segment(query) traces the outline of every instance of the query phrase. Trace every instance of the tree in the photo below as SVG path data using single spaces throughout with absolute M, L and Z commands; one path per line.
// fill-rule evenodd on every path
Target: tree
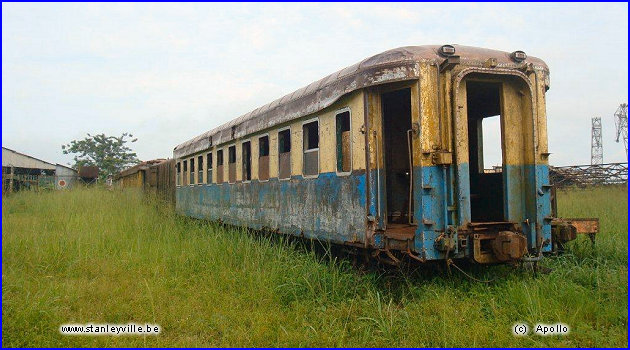
M 63 154 L 75 154 L 74 159 L 76 168 L 83 166 L 98 166 L 100 177 L 104 179 L 108 176 L 118 173 L 128 167 L 139 163 L 136 153 L 132 151 L 131 147 L 126 146 L 126 142 L 136 142 L 138 138 L 133 138 L 133 134 L 123 133 L 120 137 L 108 136 L 101 134 L 92 136 L 88 133 L 86 138 L 82 140 L 73 140 L 69 144 L 61 146 Z

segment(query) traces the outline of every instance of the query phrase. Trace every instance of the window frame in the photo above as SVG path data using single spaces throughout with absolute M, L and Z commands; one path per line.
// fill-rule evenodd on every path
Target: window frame
M 196 178 L 195 163 L 195 156 L 193 156 L 189 158 L 189 186 L 193 186 L 197 183 L 195 181 L 191 181 L 191 180 L 195 180 Z
M 236 168 L 237 164 L 238 156 L 238 148 L 236 142 L 229 145 L 227 145 L 228 155 L 228 169 L 227 167 L 228 172 L 227 183 L 230 184 L 234 184 L 238 182 L 238 173 Z M 234 182 L 230 182 L 230 164 L 234 164 L 235 170 L 235 177 Z M 235 152 L 234 153 L 234 163 L 230 163 L 230 147 L 234 147 Z
M 348 176 L 352 173 L 353 165 L 353 148 L 352 125 L 352 109 L 348 106 L 334 111 L 335 143 L 335 171 L 337 176 Z M 349 145 L 350 149 L 350 170 L 346 172 L 340 171 L 338 170 L 337 161 L 338 163 L 337 152 L 337 146 L 338 148 L 337 139 L 337 116 L 345 112 L 349 112 L 349 123 L 350 141 Z
M 267 137 L 268 149 L 268 163 L 267 167 L 269 172 L 269 169 L 271 161 L 271 142 L 269 133 L 265 133 L 257 135 L 256 140 L 257 138 L 257 146 L 259 147 L 256 147 L 257 151 L 257 178 L 258 182 L 268 182 L 270 178 L 269 173 L 266 180 L 260 180 L 259 172 L 260 164 L 260 139 L 264 137 Z
M 205 184 L 213 184 L 214 166 L 214 154 L 213 150 L 209 150 L 209 151 L 205 153 L 206 159 L 206 180 Z M 209 178 L 208 174 L 208 170 L 213 172 L 211 176 Z M 210 164 L 212 164 L 212 167 L 209 167 Z M 209 154 L 210 158 L 207 158 Z M 209 160 L 211 161 L 209 163 L 208 159 Z
M 202 153 L 197 155 L 197 179 L 196 184 L 198 185 L 202 185 L 204 184 L 203 180 L 204 174 L 203 166 L 202 166 L 204 162 L 203 157 L 204 159 L 204 154 Z M 201 172 L 201 180 L 199 179 L 199 175 Z M 199 161 L 201 158 L 201 164 Z
M 277 177 L 279 181 L 286 181 L 291 180 L 292 172 L 292 159 L 291 154 L 293 149 L 292 144 L 291 127 L 290 125 L 285 127 L 277 129 L 277 158 L 278 162 L 277 173 Z M 289 153 L 289 177 L 285 178 L 280 178 L 280 133 L 288 129 L 290 150 L 284 153 Z
M 221 182 L 216 182 L 217 185 L 221 185 L 227 182 L 225 176 L 225 153 L 226 149 L 224 145 L 223 147 L 217 148 L 216 151 L 217 156 L 216 157 L 216 165 L 217 173 L 214 177 L 218 178 L 218 167 L 220 166 L 222 167 Z M 219 157 L 218 158 L 219 153 L 220 151 L 221 157 L 221 164 L 218 163 Z
M 180 187 L 181 185 L 181 180 L 180 176 L 182 175 L 182 163 L 180 159 L 176 164 L 176 187 Z
M 301 150 L 302 156 L 302 161 L 301 174 L 303 178 L 318 178 L 321 172 L 320 156 L 321 158 L 320 149 L 321 149 L 320 144 L 321 140 L 320 135 L 320 119 L 318 115 L 317 117 L 311 118 L 302 122 L 302 152 Z M 307 150 L 305 148 L 305 142 L 307 142 L 304 137 L 304 125 L 314 123 L 312 122 L 317 122 L 318 146 L 319 147 Z M 317 175 L 308 175 L 304 174 L 305 154 L 313 152 L 317 151 Z
M 249 139 L 244 139 L 240 142 L 241 150 L 241 177 L 243 177 L 240 182 L 247 183 L 248 183 L 252 181 L 253 171 L 253 162 L 252 149 L 252 145 L 251 138 L 247 138 Z M 249 142 L 249 147 L 250 163 L 249 168 L 250 166 L 250 178 L 249 180 L 245 180 L 243 176 L 243 168 L 244 164 L 243 149 L 244 144 L 246 143 Z M 238 178 L 238 173 L 237 175 L 237 180 Z

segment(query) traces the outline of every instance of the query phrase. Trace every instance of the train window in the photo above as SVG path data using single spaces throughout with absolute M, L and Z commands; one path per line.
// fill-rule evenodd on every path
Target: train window
M 290 164 L 290 156 L 291 146 L 290 133 L 290 129 L 286 129 L 278 132 L 278 146 L 279 160 L 278 179 L 286 179 L 290 178 L 291 173 Z
M 212 152 L 211 152 L 207 154 L 207 169 L 206 182 L 207 184 L 211 184 L 212 183 L 212 179 L 213 161 Z
M 217 176 L 216 174 L 217 179 L 217 183 L 219 184 L 224 182 L 223 177 L 224 179 L 224 166 L 223 151 L 222 149 L 217 151 Z
M 318 120 L 303 124 L 303 174 L 307 176 L 313 176 L 319 174 L 319 133 Z
M 250 140 L 246 142 L 242 143 L 242 180 L 245 181 L 250 181 L 251 179 L 251 145 Z
M 187 170 L 188 172 L 187 165 L 187 160 L 184 160 L 183 163 L 183 185 L 187 185 L 188 178 L 187 177 Z
M 191 184 L 191 185 L 195 183 L 194 179 L 195 173 L 195 167 L 194 158 L 191 158 L 190 161 L 190 177 L 189 184 Z
M 236 181 L 236 147 L 237 146 L 233 145 L 228 147 L 228 182 L 231 183 L 235 183 Z
M 236 147 L 234 146 L 230 146 L 228 150 L 229 154 L 229 164 L 236 163 Z
M 181 162 L 177 162 L 176 165 L 176 185 L 179 186 L 181 181 L 180 177 L 181 175 Z
M 217 153 L 217 164 L 218 166 L 222 166 L 224 162 L 223 159 L 223 150 L 218 150 Z
M 352 155 L 352 151 L 350 133 L 350 111 L 347 110 L 336 114 L 336 146 L 337 172 L 342 173 L 346 173 L 351 171 Z
M 259 180 L 264 181 L 269 179 L 269 136 L 263 136 L 258 139 L 259 147 L 258 170 L 258 176 Z
M 201 154 L 198 158 L 197 162 L 198 164 L 198 175 L 197 182 L 198 184 L 202 184 L 203 182 L 203 157 Z

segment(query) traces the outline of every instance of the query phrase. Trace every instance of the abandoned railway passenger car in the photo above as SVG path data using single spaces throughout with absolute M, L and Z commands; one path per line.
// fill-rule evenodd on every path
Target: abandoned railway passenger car
M 175 147 L 176 173 L 176 209 L 181 214 L 236 225 L 322 240 L 363 249 L 373 257 L 396 263 L 405 257 L 421 261 L 468 258 L 480 263 L 508 262 L 523 259 L 535 260 L 552 247 L 552 226 L 545 103 L 545 93 L 549 87 L 549 71 L 544 62 L 518 51 L 512 53 L 472 47 L 444 45 L 403 47 L 378 54 L 337 72 Z M 484 127 L 491 117 L 500 122 L 502 165 L 492 172 L 484 159 L 483 141 Z

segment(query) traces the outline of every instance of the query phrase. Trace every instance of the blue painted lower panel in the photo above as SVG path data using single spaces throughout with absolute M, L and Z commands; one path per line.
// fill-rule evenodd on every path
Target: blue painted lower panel
M 219 220 L 231 224 L 259 229 L 263 228 L 276 229 L 282 233 L 297 235 L 340 243 L 351 242 L 364 243 L 366 230 L 367 196 L 366 175 L 362 172 L 340 177 L 333 173 L 320 174 L 317 178 L 294 177 L 290 180 L 271 179 L 265 182 L 252 181 L 247 183 L 182 186 L 176 189 L 176 209 L 181 214 L 202 219 Z M 469 182 L 467 164 L 461 164 L 456 167 L 448 166 L 445 171 L 441 166 L 414 167 L 414 217 L 418 225 L 415 237 L 415 250 L 429 260 L 443 259 L 444 253 L 434 248 L 435 239 L 444 231 L 446 225 L 460 226 L 470 220 Z M 523 218 L 528 218 L 541 228 L 544 240 L 551 240 L 551 222 L 544 220 L 551 215 L 550 193 L 542 184 L 549 184 L 548 166 L 522 166 L 519 177 L 527 182 L 519 187 L 530 192 L 528 196 L 523 195 L 519 204 Z M 371 175 L 369 213 L 374 216 L 385 213 L 385 194 L 379 195 L 377 189 L 384 190 L 384 175 L 372 170 Z M 535 240 L 535 231 L 526 232 L 530 243 Z M 383 247 L 379 237 L 375 236 L 374 247 Z M 508 169 L 508 174 L 513 174 L 517 169 Z M 549 245 L 544 247 L 544 252 L 552 249 Z M 535 205 L 526 202 L 535 198 Z
M 222 221 L 229 224 L 260 229 L 264 228 L 278 230 L 283 233 L 330 241 L 338 243 L 351 242 L 364 242 L 366 229 L 366 186 L 365 173 L 356 173 L 346 176 L 338 176 L 334 173 L 324 173 L 315 178 L 295 177 L 289 180 L 271 179 L 265 182 L 253 181 L 245 183 L 227 184 L 209 184 L 177 187 L 176 192 L 176 209 L 178 213 L 196 218 Z
M 450 166 L 445 170 L 439 166 L 414 167 L 414 189 L 415 209 L 414 216 L 419 225 L 416 231 L 415 247 L 417 252 L 423 252 L 428 260 L 443 258 L 445 254 L 435 249 L 434 244 L 435 240 L 444 230 L 447 225 L 458 227 L 466 224 L 471 221 L 469 170 L 468 164 L 460 164 L 455 168 Z M 542 233 L 543 241 L 551 241 L 551 228 L 550 221 L 545 219 L 551 215 L 551 204 L 549 187 L 543 186 L 549 184 L 549 170 L 548 165 L 526 166 L 508 166 L 504 178 L 508 178 L 504 187 L 509 203 L 505 203 L 507 216 L 504 220 L 518 223 L 527 237 L 530 248 L 537 248 L 536 241 L 536 226 Z M 543 246 L 543 251 L 547 252 L 551 250 L 551 244 Z M 530 223 L 529 227 L 524 223 L 527 218 Z M 457 254 L 457 250 L 451 253 Z
M 542 185 L 550 185 L 549 174 L 549 165 L 537 165 L 535 168 L 535 174 L 540 191 L 537 194 L 536 209 L 537 215 L 536 220 L 542 229 L 543 241 L 551 242 L 551 221 L 545 219 L 551 217 L 551 198 L 550 187 Z M 542 247 L 544 252 L 551 252 L 552 248 L 552 244 L 548 244 Z
M 445 230 L 445 224 L 452 224 L 450 217 L 450 211 L 445 217 L 445 209 L 448 210 L 449 190 L 452 186 L 447 186 L 445 192 L 445 183 L 449 185 L 451 176 L 450 169 L 446 168 L 446 173 L 443 168 L 439 166 L 427 166 L 423 167 L 414 167 L 414 196 L 416 205 L 414 215 L 418 223 L 418 227 L 416 231 L 415 248 L 417 252 L 422 254 L 427 260 L 434 260 L 443 258 L 444 253 L 437 250 L 434 245 L 435 239 Z

